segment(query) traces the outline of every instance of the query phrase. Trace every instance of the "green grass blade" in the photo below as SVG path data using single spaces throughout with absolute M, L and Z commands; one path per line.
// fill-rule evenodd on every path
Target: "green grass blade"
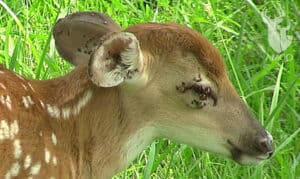
M 297 137 L 300 137 L 299 132 L 300 132 L 300 128 L 299 128 L 287 138 L 281 143 L 283 144 L 279 144 L 281 145 L 277 147 L 275 151 L 275 155 L 279 152 L 291 142 L 293 142 L 291 141 Z
M 156 142 L 153 142 L 150 147 L 150 150 L 147 163 L 145 168 L 144 175 L 144 179 L 149 179 L 151 175 L 151 171 L 152 171 L 155 158 L 156 148 Z
M 17 40 L 16 45 L 14 49 L 13 54 L 10 61 L 9 65 L 9 69 L 14 70 L 14 68 L 16 65 L 17 60 L 18 56 L 19 52 L 20 54 L 21 43 L 22 42 L 18 41 Z
M 270 121 L 267 126 L 268 129 L 272 129 L 273 124 L 274 120 L 274 115 L 277 113 L 284 103 L 287 97 L 291 92 L 292 90 L 295 86 L 300 78 L 300 76 L 298 76 L 298 78 L 297 76 L 291 85 L 290 85 L 288 89 L 287 89 L 285 94 L 277 104 L 275 108 L 273 109 L 272 113 L 268 116 L 268 120 Z
M 278 103 L 279 91 L 280 93 L 281 80 L 283 69 L 283 63 L 280 67 L 276 82 L 274 89 L 272 100 L 270 110 L 269 116 L 271 114 L 277 105 Z

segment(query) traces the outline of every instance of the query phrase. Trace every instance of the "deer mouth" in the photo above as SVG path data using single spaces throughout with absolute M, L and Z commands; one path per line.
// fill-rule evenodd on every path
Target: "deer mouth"
M 236 162 L 242 165 L 256 165 L 269 158 L 271 156 L 264 154 L 257 154 L 246 152 L 244 151 L 231 141 L 229 140 L 227 140 L 228 143 L 231 147 L 230 151 L 231 153 L 231 158 Z

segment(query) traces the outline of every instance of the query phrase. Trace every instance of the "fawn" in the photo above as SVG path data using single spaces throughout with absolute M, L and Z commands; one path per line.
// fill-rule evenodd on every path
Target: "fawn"
M 68 61 L 76 66 L 70 73 L 58 78 L 40 81 L 27 79 L 1 66 L 0 71 L 0 178 L 11 178 L 110 178 L 125 167 L 148 145 L 156 138 L 165 137 L 231 158 L 240 164 L 257 164 L 271 156 L 273 152 L 271 135 L 258 123 L 237 94 L 228 78 L 223 61 L 218 51 L 203 37 L 197 32 L 187 27 L 173 23 L 146 23 L 133 26 L 123 30 L 109 17 L 103 14 L 94 12 L 79 12 L 67 16 L 56 23 L 53 30 L 56 46 L 60 55 Z

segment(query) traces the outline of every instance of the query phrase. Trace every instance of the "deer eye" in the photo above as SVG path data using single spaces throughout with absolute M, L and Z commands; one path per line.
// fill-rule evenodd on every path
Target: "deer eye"
M 182 92 L 180 93 L 185 93 L 188 91 L 192 92 L 193 96 L 191 100 L 188 103 L 189 106 L 193 108 L 200 108 L 200 109 L 206 106 L 207 104 L 212 103 L 213 106 L 216 106 L 217 102 L 217 98 L 215 93 L 211 88 L 210 86 L 206 85 L 201 83 L 201 78 L 195 78 L 191 81 L 187 82 L 183 82 L 179 85 L 176 86 L 177 91 Z

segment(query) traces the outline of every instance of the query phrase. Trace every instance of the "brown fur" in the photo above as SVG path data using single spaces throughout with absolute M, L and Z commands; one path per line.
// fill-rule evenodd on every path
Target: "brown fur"
M 204 68 L 208 72 L 209 76 L 212 80 L 216 81 L 223 76 L 226 76 L 226 73 L 223 61 L 217 50 L 211 44 L 208 40 L 201 36 L 195 31 L 187 27 L 173 23 L 160 24 L 158 23 L 146 23 L 133 26 L 126 29 L 125 31 L 134 33 L 139 40 L 143 52 L 144 51 L 148 51 L 152 54 L 156 54 L 159 56 L 175 55 L 173 53 L 176 51 L 180 51 L 193 53 L 197 58 L 199 62 Z

